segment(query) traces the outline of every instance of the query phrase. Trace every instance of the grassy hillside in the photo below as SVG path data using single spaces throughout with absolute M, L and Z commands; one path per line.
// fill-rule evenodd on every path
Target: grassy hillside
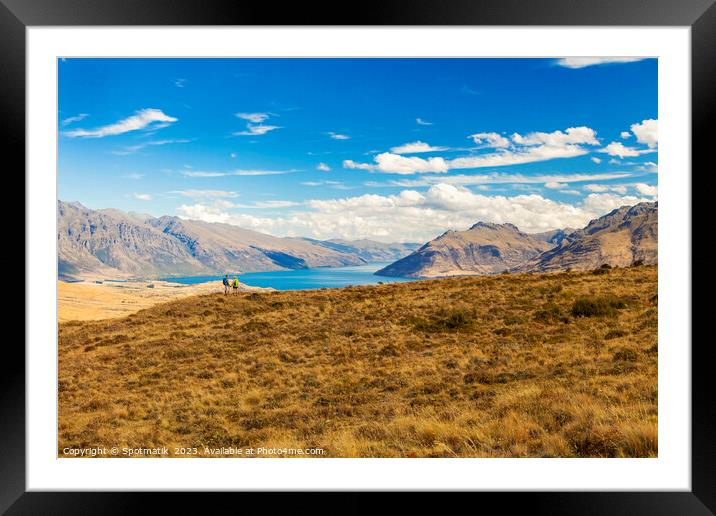
M 657 448 L 657 267 L 637 267 L 592 273 L 528 274 L 456 278 L 317 291 L 202 295 L 158 305 L 121 319 L 65 323 L 59 326 L 59 451 L 66 447 L 120 446 L 125 447 L 194 446 L 205 456 L 205 447 L 322 447 L 327 457 L 528 457 L 656 456 Z

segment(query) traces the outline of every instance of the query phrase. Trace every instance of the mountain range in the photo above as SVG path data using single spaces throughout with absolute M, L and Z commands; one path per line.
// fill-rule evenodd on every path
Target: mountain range
M 324 241 L 296 238 L 280 238 L 226 224 L 187 220 L 172 216 L 154 217 L 145 214 L 129 213 L 114 209 L 91 210 L 81 204 L 59 201 L 57 235 L 58 257 L 58 272 L 60 279 L 73 279 L 103 276 L 113 278 L 179 276 L 279 270 L 329 266 L 336 267 L 365 264 L 369 261 L 394 261 L 411 252 L 410 244 L 385 244 L 364 240 L 354 242 L 344 241 Z
M 638 261 L 647 264 L 658 263 L 658 202 L 645 202 L 632 206 L 624 206 L 592 221 L 583 229 L 567 229 L 535 234 L 525 234 L 512 224 L 494 224 L 479 222 L 466 231 L 448 231 L 419 248 L 411 254 L 376 272 L 377 275 L 408 277 L 440 277 L 444 276 L 492 274 L 506 271 L 517 272 L 545 272 L 570 269 L 579 270 L 593 269 L 605 264 L 612 266 L 627 266 Z
M 368 263 L 383 262 L 391 262 L 406 256 L 420 247 L 420 243 L 384 243 L 366 239 L 356 240 L 352 241 L 343 239 L 332 239 L 324 241 L 305 238 L 303 240 L 337 251 L 357 255 Z
M 592 221 L 582 229 L 565 228 L 534 234 L 523 233 L 515 225 L 478 222 L 466 231 L 448 231 L 423 245 L 412 243 L 383 243 L 366 239 L 353 241 L 340 239 L 322 240 L 292 237 L 277 237 L 227 224 L 187 220 L 171 216 L 156 217 L 113 209 L 91 210 L 81 204 L 58 201 L 58 272 L 60 279 L 107 278 L 148 278 L 359 265 L 378 262 L 393 262 L 375 273 L 382 276 L 423 277 L 493 274 L 505 272 L 546 272 L 570 269 L 581 270 L 596 268 L 602 265 L 627 266 L 636 261 L 654 265 L 658 260 L 658 203 L 650 202 L 622 207 Z
M 478 222 L 466 231 L 458 231 L 450 230 L 424 245 L 411 254 L 380 270 L 376 274 L 386 276 L 415 277 L 434 277 L 473 274 L 474 275 L 498 273 L 521 264 L 539 255 L 554 246 L 548 241 L 555 235 L 544 235 L 543 239 L 538 236 L 525 234 L 512 224 L 497 224 Z
M 623 206 L 603 216 L 593 220 L 584 228 L 569 233 L 559 244 L 532 260 L 516 268 L 517 272 L 545 272 L 571 269 L 578 270 L 593 269 L 605 264 L 618 267 L 628 266 L 636 262 L 652 265 L 658 263 L 658 202 L 645 202 L 632 206 Z

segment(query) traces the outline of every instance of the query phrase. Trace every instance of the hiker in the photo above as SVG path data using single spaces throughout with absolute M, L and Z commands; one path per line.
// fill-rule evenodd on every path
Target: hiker
M 223 278 L 224 293 L 227 294 L 229 293 L 229 286 L 230 288 L 229 278 L 228 274 L 226 274 L 224 280 Z
M 239 282 L 238 281 L 237 276 L 235 276 L 233 281 L 232 284 L 234 294 L 238 293 L 239 286 Z

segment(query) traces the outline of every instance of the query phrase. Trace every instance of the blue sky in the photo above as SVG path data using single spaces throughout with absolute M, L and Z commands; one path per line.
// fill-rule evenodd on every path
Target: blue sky
M 621 205 L 656 199 L 658 158 L 657 59 L 569 58 L 560 59 L 61 59 L 59 63 L 59 198 L 95 208 L 110 208 L 228 223 L 273 234 L 325 238 L 372 238 L 385 241 L 425 241 L 449 229 L 465 229 L 477 221 L 510 222 L 528 232 L 580 225 Z

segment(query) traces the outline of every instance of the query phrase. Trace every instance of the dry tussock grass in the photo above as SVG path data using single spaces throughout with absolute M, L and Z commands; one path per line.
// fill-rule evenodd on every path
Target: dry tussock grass
M 329 290 L 198 296 L 155 306 L 121 319 L 64 323 L 59 328 L 59 448 L 104 446 L 151 447 L 163 446 L 216 447 L 321 447 L 329 457 L 648 457 L 657 455 L 657 268 L 635 267 L 596 275 L 589 272 L 456 278 Z

